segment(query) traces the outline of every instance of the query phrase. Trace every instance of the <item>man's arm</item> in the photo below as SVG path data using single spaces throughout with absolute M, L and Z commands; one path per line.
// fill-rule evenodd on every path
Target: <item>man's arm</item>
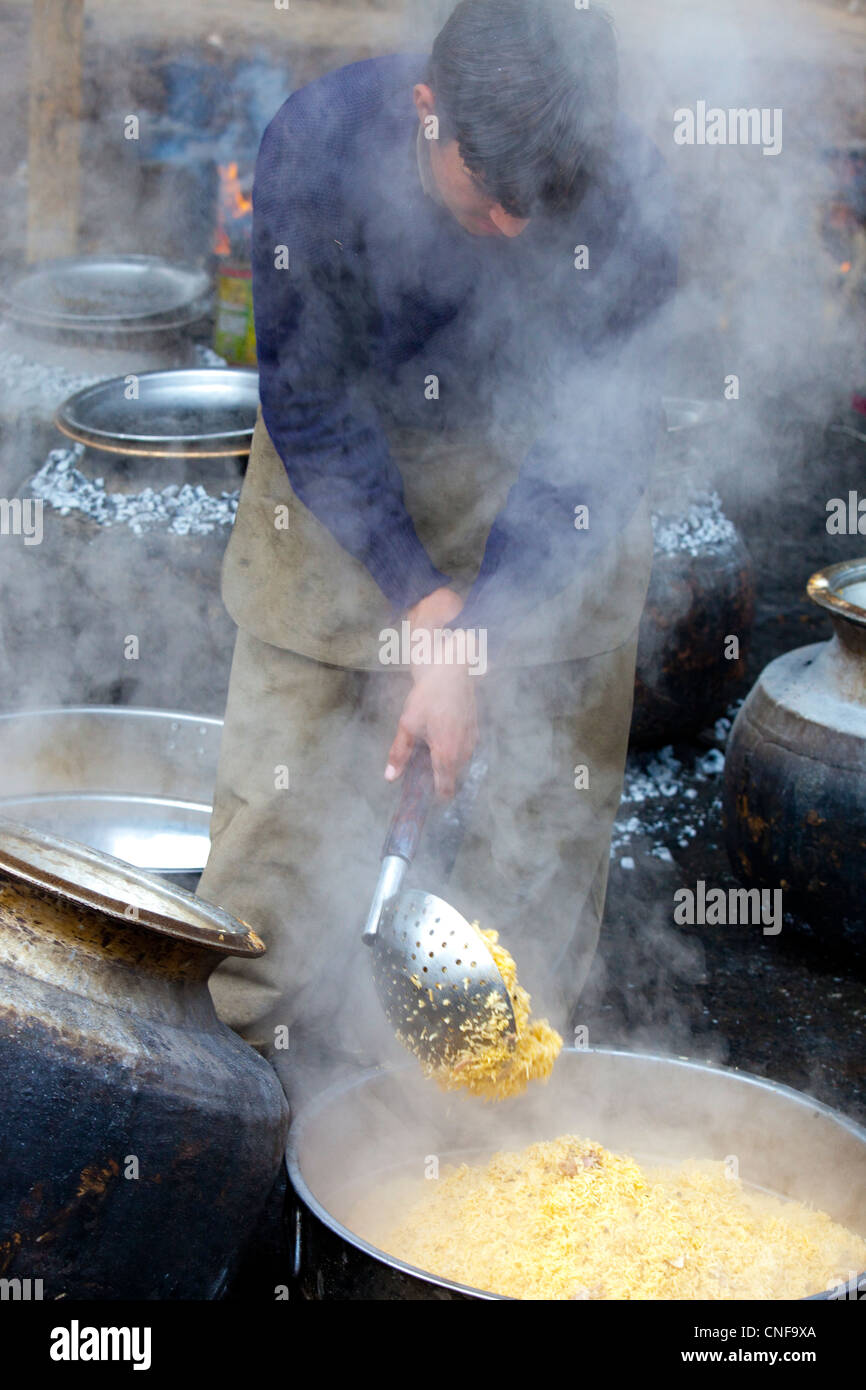
M 429 560 L 404 503 L 402 482 L 375 411 L 363 393 L 364 333 L 372 314 L 348 249 L 340 244 L 343 229 L 336 183 L 321 166 L 322 151 L 302 119 L 291 121 L 291 101 L 278 113 L 265 135 L 258 157 L 253 197 L 253 282 L 261 399 L 264 420 L 296 494 L 349 553 L 364 564 L 395 609 L 402 612 L 448 581 Z
M 559 417 L 531 447 L 517 479 L 490 530 L 480 571 L 461 613 L 461 626 L 487 628 L 489 656 L 494 659 L 518 624 L 546 600 L 558 594 L 609 545 L 630 520 L 646 490 L 661 423 L 661 387 L 653 352 L 634 342 L 619 352 L 577 362 L 559 387 Z
M 529 451 L 519 475 L 489 533 L 480 572 L 461 613 L 461 626 L 487 628 L 489 656 L 494 659 L 516 626 L 545 600 L 562 591 L 627 525 L 646 489 L 660 428 L 667 326 L 665 310 L 676 286 L 678 239 L 676 212 L 661 157 L 650 147 L 642 183 L 620 224 L 612 248 L 592 281 L 575 280 L 574 345 L 563 347 L 546 383 L 548 426 Z M 587 507 L 587 518 L 574 509 Z

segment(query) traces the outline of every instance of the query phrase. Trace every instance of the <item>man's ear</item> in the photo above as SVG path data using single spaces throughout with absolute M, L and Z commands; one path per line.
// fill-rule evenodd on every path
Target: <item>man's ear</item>
M 413 98 L 419 118 L 423 123 L 425 118 L 435 112 L 435 98 L 432 90 L 425 82 L 414 85 L 413 92 Z

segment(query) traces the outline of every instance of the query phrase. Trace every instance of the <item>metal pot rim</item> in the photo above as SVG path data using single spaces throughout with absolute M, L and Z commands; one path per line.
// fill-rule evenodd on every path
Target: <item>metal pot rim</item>
M 298 1140 L 305 1124 L 335 1099 L 390 1071 L 410 1071 L 413 1064 L 408 1063 L 399 1067 L 374 1067 L 321 1093 L 300 1111 L 290 1126 L 285 1162 L 291 1186 L 307 1208 L 336 1235 L 380 1263 L 427 1283 L 475 1298 L 494 1301 L 514 1301 L 508 1296 L 482 1290 L 439 1277 L 392 1256 L 361 1238 L 335 1219 L 311 1191 L 302 1173 L 298 1156 Z M 781 1095 L 822 1115 L 848 1131 L 866 1146 L 866 1127 L 803 1092 L 738 1069 L 661 1054 L 630 1051 L 619 1048 L 564 1048 L 563 1053 L 587 1052 L 608 1057 L 621 1057 L 665 1064 L 683 1070 L 733 1076 L 738 1080 L 759 1090 Z M 809 1296 L 806 1301 L 826 1299 L 826 1294 L 817 1293 Z
M 328 1210 L 313 1194 L 302 1175 L 297 1152 L 296 1136 L 306 1120 L 313 1117 L 328 1101 L 359 1086 L 390 1069 L 385 1067 L 374 1067 L 365 1070 L 358 1076 L 325 1091 L 313 1102 L 302 1109 L 290 1125 L 285 1161 L 291 1187 L 313 1214 L 336 1235 L 378 1262 L 439 1288 L 444 1288 L 480 1299 L 492 1301 L 512 1301 L 510 1297 L 464 1285 L 433 1274 L 391 1255 L 360 1237 L 334 1218 Z M 407 1066 L 398 1070 L 409 1070 Z
M 118 423 L 107 425 L 100 414 L 107 402 L 115 412 L 125 398 L 126 378 L 121 375 L 96 382 L 71 395 L 57 409 L 53 423 L 68 437 L 91 448 L 126 456 L 169 457 L 229 457 L 249 454 L 259 403 L 259 376 L 256 368 L 218 366 L 206 367 L 159 368 L 137 374 L 140 428 L 132 433 Z M 158 405 L 165 394 L 178 405 L 193 404 L 202 391 L 213 392 L 215 388 L 226 394 L 233 393 L 238 407 L 249 412 L 249 424 L 239 423 L 228 429 L 200 429 L 198 433 L 145 432 L 148 403 L 155 394 Z
M 0 714 L 0 818 L 12 819 L 120 857 L 144 871 L 177 880 L 203 872 L 207 845 L 197 846 L 198 835 L 210 822 L 216 773 L 216 748 L 223 730 L 223 719 L 188 711 L 133 706 L 92 704 L 19 709 Z M 184 855 L 127 852 L 109 831 L 109 821 L 78 816 L 90 802 L 113 802 L 112 825 L 123 833 L 144 834 L 154 822 L 137 818 L 164 805 L 173 821 L 173 809 L 181 807 L 182 835 L 192 835 Z M 46 768 L 38 753 L 54 741 L 66 744 L 71 739 L 75 750 L 76 771 Z M 118 775 L 105 778 L 103 757 L 112 757 Z M 100 753 L 95 764 L 91 753 Z
M 127 927 L 143 927 L 183 942 L 229 955 L 256 957 L 264 953 L 265 945 L 248 924 L 236 920 L 224 910 L 119 859 L 76 842 L 36 830 L 20 822 L 0 818 L 0 873 L 111 917 Z M 77 878 L 72 872 L 73 865 L 79 870 Z
M 125 253 L 113 255 L 80 255 L 55 258 L 35 263 L 26 269 L 0 297 L 5 315 L 16 323 L 88 332 L 152 330 L 167 326 L 180 327 L 183 322 L 193 322 L 205 312 L 212 299 L 212 285 L 210 275 L 201 267 L 148 254 Z M 178 292 L 169 306 L 154 304 L 102 313 L 81 313 L 61 308 L 44 308 L 27 301 L 28 292 L 41 280 L 58 280 L 71 273 L 98 276 L 101 269 L 110 273 L 124 270 L 162 276 L 177 282 Z
M 866 557 L 842 562 L 831 565 L 812 574 L 807 583 L 807 594 L 812 601 L 835 616 L 845 619 L 860 626 L 866 626 L 866 608 L 852 603 L 844 598 L 841 592 L 847 585 L 857 582 L 866 582 Z

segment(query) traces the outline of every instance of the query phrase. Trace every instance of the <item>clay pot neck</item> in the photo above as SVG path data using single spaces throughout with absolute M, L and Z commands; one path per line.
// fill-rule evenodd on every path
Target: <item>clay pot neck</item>
M 832 620 L 836 640 L 841 648 L 849 655 L 854 658 L 866 661 L 866 626 L 841 615 L 834 614 Z

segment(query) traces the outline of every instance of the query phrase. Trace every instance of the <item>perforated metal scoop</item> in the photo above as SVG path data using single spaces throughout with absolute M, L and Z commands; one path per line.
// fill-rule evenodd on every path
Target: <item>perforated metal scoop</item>
M 444 900 L 426 891 L 401 889 L 414 857 L 433 796 L 433 778 L 428 748 L 419 742 L 404 774 L 401 795 L 383 847 L 382 866 L 363 937 L 372 950 L 372 966 L 377 992 L 384 1011 L 399 1040 L 426 1065 L 443 1067 L 495 1040 L 513 1045 L 517 1031 L 510 997 L 487 944 L 480 932 Z

